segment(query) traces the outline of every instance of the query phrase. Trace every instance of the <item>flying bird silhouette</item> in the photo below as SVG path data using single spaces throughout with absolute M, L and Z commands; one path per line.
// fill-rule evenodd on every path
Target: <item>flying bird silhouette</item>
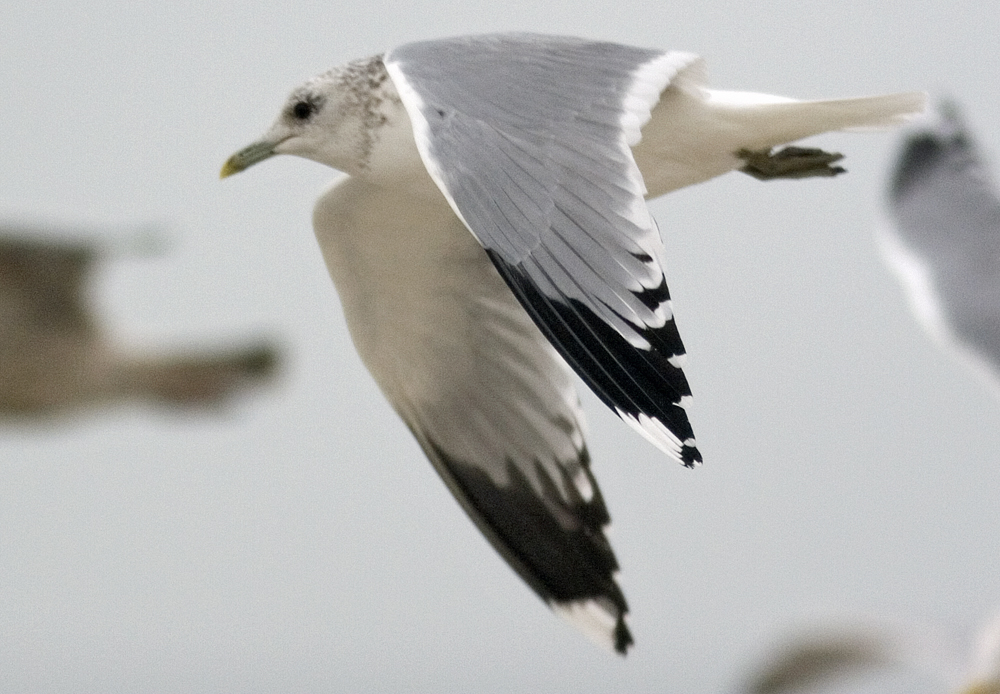
M 574 370 L 621 419 L 670 456 L 688 467 L 702 461 L 685 409 L 691 394 L 681 366 L 684 354 L 663 272 L 664 248 L 644 200 L 737 169 L 763 179 L 836 175 L 838 155 L 798 146 L 772 153 L 772 147 L 831 129 L 893 125 L 923 107 L 922 93 L 815 102 L 705 88 L 703 64 L 696 56 L 571 38 L 523 34 L 499 34 L 414 43 L 328 71 L 295 89 L 269 132 L 225 162 L 223 178 L 279 153 L 297 154 L 347 173 L 321 196 L 314 210 L 315 230 L 360 356 L 453 494 L 494 547 L 549 606 L 597 641 L 623 654 L 633 640 L 624 619 L 627 603 L 615 579 L 618 563 L 603 531 L 610 518 L 590 466 L 583 434 L 583 417 L 570 375 Z
M 278 358 L 276 347 L 263 343 L 223 349 L 206 349 L 157 354 L 122 349 L 100 323 L 85 293 L 86 285 L 103 252 L 101 244 L 87 241 L 44 241 L 31 228 L 0 224 L 0 417 L 36 417 L 62 414 L 79 408 L 123 400 L 148 400 L 180 407 L 215 405 L 241 388 L 262 382 L 274 373 Z

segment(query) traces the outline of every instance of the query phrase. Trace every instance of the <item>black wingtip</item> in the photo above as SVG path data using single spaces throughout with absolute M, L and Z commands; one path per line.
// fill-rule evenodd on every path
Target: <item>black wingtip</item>
M 593 642 L 622 656 L 627 655 L 629 648 L 634 644 L 634 640 L 625 620 L 628 609 L 618 589 L 615 585 L 611 591 L 598 591 L 578 599 L 564 600 L 548 600 L 549 607 L 564 620 L 582 633 Z M 609 622 L 614 619 L 613 627 Z
M 703 463 L 702 455 L 696 446 L 683 445 L 681 449 L 680 458 L 683 465 L 688 468 L 693 468 Z
M 624 620 L 629 605 L 616 581 L 618 563 L 603 530 L 609 519 L 597 482 L 589 472 L 589 456 L 582 450 L 578 464 L 586 471 L 594 491 L 594 498 L 567 507 L 558 497 L 557 487 L 539 464 L 534 471 L 543 482 L 542 490 L 534 488 L 524 472 L 508 460 L 506 484 L 498 485 L 484 471 L 450 456 L 417 427 L 411 425 L 411 429 L 446 484 L 486 538 L 516 572 L 549 606 L 572 624 L 607 647 L 609 639 L 616 652 L 623 653 L 633 641 Z M 597 622 L 579 619 L 579 605 L 593 603 L 607 616 Z M 607 634 L 609 617 L 616 619 L 612 634 Z M 565 522 L 575 516 L 575 522 Z
M 618 616 L 618 620 L 614 632 L 615 647 L 615 651 L 623 657 L 627 655 L 629 647 L 634 646 L 634 640 L 624 620 L 624 614 Z
M 692 391 L 676 359 L 685 353 L 675 322 L 671 319 L 660 327 L 638 330 L 638 335 L 649 343 L 649 348 L 635 347 L 616 328 L 600 318 L 585 304 L 577 299 L 549 297 L 534 284 L 529 273 L 522 267 L 509 264 L 497 253 L 487 249 L 487 253 L 502 277 L 538 327 L 566 361 L 603 402 L 634 427 L 642 428 L 639 415 L 658 422 L 673 435 L 669 444 L 653 443 L 675 456 L 677 442 L 693 441 L 693 431 L 682 402 Z M 649 306 L 658 305 L 669 297 L 664 279 L 659 286 L 636 294 L 638 298 Z M 689 467 L 702 461 L 696 447 L 682 445 L 681 462 Z

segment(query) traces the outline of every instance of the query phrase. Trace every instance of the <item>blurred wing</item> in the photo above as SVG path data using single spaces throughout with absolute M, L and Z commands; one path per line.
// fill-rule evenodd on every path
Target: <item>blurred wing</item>
M 990 620 L 980 631 L 970 667 L 969 678 L 969 684 L 962 690 L 963 694 L 995 694 L 1000 691 L 1000 611 L 992 616 Z
M 820 634 L 801 638 L 790 643 L 759 670 L 744 689 L 749 694 L 785 694 L 789 692 L 809 691 L 839 679 L 847 679 L 875 668 L 891 665 L 899 661 L 889 640 L 872 633 L 855 632 Z
M 610 518 L 590 468 L 582 430 L 582 415 L 569 370 L 511 294 L 480 247 L 441 198 L 420 199 L 347 177 L 319 199 L 313 223 L 360 356 L 456 498 L 488 539 L 513 568 L 550 606 L 598 641 L 623 653 L 632 640 L 623 619 L 628 607 L 614 577 L 618 565 L 603 530 Z
M 1000 374 L 1000 203 L 992 179 L 955 109 L 952 105 L 943 109 L 937 121 L 908 137 L 894 171 L 889 196 L 892 224 L 883 237 L 887 259 L 902 281 L 915 312 L 930 333 L 946 343 L 955 341 L 987 363 L 995 375 Z
M 85 303 L 84 285 L 93 262 L 94 250 L 86 245 L 32 240 L 16 230 L 3 229 L 5 236 L 0 236 L 0 301 L 3 305 L 0 309 L 4 315 L 17 316 L 18 323 L 38 329 L 67 329 L 89 331 L 95 330 L 90 312 Z
M 659 95 L 677 72 L 696 60 L 695 56 L 570 39 L 524 35 L 500 35 L 411 44 L 387 53 L 385 63 L 413 123 L 416 142 L 427 169 L 460 218 L 486 250 L 501 276 L 550 342 L 610 408 L 660 448 L 689 467 L 701 460 L 684 407 L 691 392 L 680 365 L 684 349 L 675 325 L 663 269 L 663 246 L 643 198 L 646 189 L 630 150 Z

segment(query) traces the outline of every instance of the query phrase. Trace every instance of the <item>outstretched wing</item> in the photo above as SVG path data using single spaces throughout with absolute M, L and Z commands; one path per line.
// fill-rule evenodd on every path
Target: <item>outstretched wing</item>
M 993 373 L 994 378 L 1000 378 L 1000 199 L 987 168 L 953 105 L 944 107 L 936 120 L 908 136 L 894 171 L 889 196 L 893 224 L 883 236 L 888 259 L 903 282 L 917 316 L 932 335 L 946 343 L 956 342 Z
M 583 437 L 583 419 L 569 370 L 513 297 L 483 251 L 442 198 L 419 198 L 347 177 L 318 201 L 313 221 L 324 256 L 338 290 L 353 339 L 364 362 L 461 505 L 507 562 L 551 607 L 596 640 L 623 653 L 633 640 L 624 622 L 627 604 L 615 580 L 618 565 L 603 530 L 610 518 L 590 468 Z
M 685 351 L 674 322 L 663 267 L 663 246 L 644 200 L 645 187 L 629 147 L 639 141 L 640 129 L 667 83 L 696 57 L 583 40 L 529 35 L 499 35 L 416 43 L 393 50 L 385 56 L 386 67 L 406 107 L 424 164 L 459 217 L 482 245 L 511 290 L 550 342 L 609 407 L 661 449 L 690 467 L 701 460 L 684 407 L 691 392 L 680 365 Z

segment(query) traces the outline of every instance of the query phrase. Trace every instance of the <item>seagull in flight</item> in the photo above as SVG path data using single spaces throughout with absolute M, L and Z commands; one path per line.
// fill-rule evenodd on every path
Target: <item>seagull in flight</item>
M 939 637 L 926 627 L 912 625 L 905 628 L 858 624 L 840 626 L 820 625 L 789 639 L 765 659 L 738 690 L 747 694 L 798 694 L 839 691 L 830 685 L 842 682 L 857 685 L 863 675 L 875 675 L 892 670 L 923 674 L 941 690 L 960 694 L 1000 694 L 1000 613 L 995 613 L 979 630 L 967 663 L 957 662 Z
M 108 250 L 96 242 L 42 240 L 37 229 L 11 224 L 0 224 L 0 420 L 47 418 L 89 406 L 124 400 L 147 400 L 179 407 L 216 405 L 239 389 L 260 381 L 273 374 L 277 360 L 277 349 L 264 343 L 217 350 L 196 350 L 154 354 L 121 349 L 100 323 L 85 290 L 95 265 Z
M 884 257 L 901 282 L 916 318 L 936 342 L 958 354 L 1000 392 L 1000 196 L 982 152 L 969 132 L 956 105 L 947 102 L 906 136 L 893 171 L 888 195 L 890 223 L 881 226 L 879 236 Z
M 691 393 L 682 368 L 684 353 L 664 275 L 664 247 L 645 200 L 737 169 L 762 179 L 837 175 L 839 155 L 803 147 L 771 148 L 828 130 L 895 125 L 923 108 L 923 93 L 805 103 L 777 96 L 706 89 L 703 62 L 695 55 L 556 36 L 496 34 L 413 43 L 332 69 L 295 89 L 264 138 L 235 153 L 221 169 L 224 178 L 277 154 L 296 154 L 345 172 L 322 194 L 313 211 L 315 231 L 356 347 L 366 366 L 460 504 L 504 559 L 550 607 L 596 641 L 624 655 L 633 640 L 625 621 L 628 605 L 615 577 L 619 566 L 604 532 L 610 516 L 590 467 L 580 403 L 571 378 L 573 371 L 624 421 L 673 459 L 690 468 L 702 460 L 685 410 Z

